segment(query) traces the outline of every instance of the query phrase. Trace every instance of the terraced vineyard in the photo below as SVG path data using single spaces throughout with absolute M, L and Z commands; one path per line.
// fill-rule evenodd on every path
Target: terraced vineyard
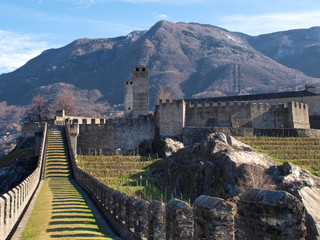
M 286 161 L 290 162 L 303 168 L 309 171 L 316 176 L 320 176 L 320 138 L 314 138 L 292 137 L 287 138 L 273 137 L 238 137 L 237 139 L 249 145 L 258 151 L 266 154 L 274 160 L 280 164 Z
M 77 162 L 79 167 L 97 178 L 108 186 L 126 193 L 126 194 L 149 200 L 147 201 L 158 200 L 164 202 L 169 201 L 173 196 L 166 193 L 167 192 L 162 192 L 159 188 L 155 186 L 154 179 L 149 175 L 153 166 L 161 161 L 160 159 L 153 159 L 145 157 L 135 156 L 78 156 Z

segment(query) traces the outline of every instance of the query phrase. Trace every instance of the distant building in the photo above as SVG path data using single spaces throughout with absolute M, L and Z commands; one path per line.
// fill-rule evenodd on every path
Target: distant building
M 237 101 L 237 102 L 264 103 L 275 104 L 293 102 L 297 102 L 307 104 L 309 113 L 310 127 L 316 129 L 320 129 L 320 94 L 317 94 L 316 87 L 311 87 L 306 85 L 304 90 L 300 91 L 283 92 L 273 93 L 256 94 L 248 95 L 231 96 L 219 97 L 208 98 L 194 99 L 185 99 L 186 103 L 193 103 L 216 102 L 232 102 Z
M 124 89 L 124 109 L 125 117 L 132 118 L 136 118 L 140 115 L 147 115 L 149 112 L 149 78 L 148 74 L 149 70 L 144 66 L 137 66 L 132 69 L 133 79 L 125 82 Z

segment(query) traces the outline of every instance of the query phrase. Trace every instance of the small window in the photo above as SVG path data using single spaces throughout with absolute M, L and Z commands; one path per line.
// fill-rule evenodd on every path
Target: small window
M 126 82 L 126 86 L 127 85 L 130 83 Z
M 136 71 L 139 71 L 139 68 L 136 68 Z
M 131 85 L 134 83 L 131 81 L 130 84 Z
M 145 71 L 147 69 L 143 68 L 142 67 L 142 71 Z
M 129 110 L 131 110 L 130 106 L 128 109 Z

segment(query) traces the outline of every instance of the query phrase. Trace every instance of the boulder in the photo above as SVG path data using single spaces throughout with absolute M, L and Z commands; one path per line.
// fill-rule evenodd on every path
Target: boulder
M 232 137 L 221 134 L 209 134 L 207 138 L 191 147 L 182 148 L 172 155 L 164 159 L 161 165 L 152 171 L 156 179 L 156 184 L 162 189 L 174 194 L 182 194 L 192 200 L 196 199 L 200 195 L 207 195 L 217 197 L 227 198 L 235 196 L 249 188 L 259 188 L 270 189 L 274 187 L 274 182 L 272 176 L 266 172 L 272 166 L 278 165 L 273 160 L 266 156 L 253 150 L 249 146 L 238 141 Z
M 211 133 L 204 140 L 189 147 L 181 148 L 170 156 L 165 158 L 152 172 L 156 180 L 156 185 L 168 194 L 172 194 L 178 196 L 183 195 L 184 198 L 190 198 L 193 202 L 199 195 L 204 195 L 226 199 L 232 198 L 241 195 L 249 189 L 279 190 L 287 192 L 296 197 L 304 206 L 306 210 L 305 215 L 307 231 L 307 235 L 306 239 L 319 239 L 320 225 L 320 178 L 312 175 L 307 171 L 287 162 L 282 165 L 278 164 L 266 155 L 256 152 L 249 146 L 241 142 L 230 136 L 226 136 L 220 133 Z
M 236 224 L 237 234 L 236 239 L 270 239 L 279 240 L 283 239 L 302 240 L 306 239 L 305 213 L 305 209 L 302 203 L 295 197 L 289 193 L 284 191 L 275 191 L 256 189 L 250 189 L 240 196 L 240 200 L 237 204 L 237 219 Z
M 307 232 L 309 237 L 306 239 L 319 239 L 320 235 L 320 178 L 313 175 L 309 172 L 295 165 L 288 162 L 286 162 L 279 167 L 277 173 L 279 174 L 274 177 L 278 179 L 278 190 L 286 191 L 290 193 L 296 197 L 302 202 L 306 209 L 306 220 Z
M 166 138 L 162 139 L 163 138 L 157 138 L 155 142 L 155 150 L 159 155 L 160 157 L 165 158 L 170 156 L 176 152 L 180 149 L 184 148 L 184 144 L 181 142 L 170 138 Z

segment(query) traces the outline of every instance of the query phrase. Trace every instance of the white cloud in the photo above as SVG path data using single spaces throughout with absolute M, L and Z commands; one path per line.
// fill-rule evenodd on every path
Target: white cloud
M 237 31 L 253 35 L 258 35 L 260 34 L 286 30 L 304 28 L 308 28 L 314 26 L 319 26 L 320 11 L 310 11 L 312 12 L 289 13 L 273 13 L 257 15 L 232 15 L 224 17 L 220 20 L 221 22 L 220 26 L 232 31 Z
M 44 50 L 49 48 L 48 43 L 44 41 L 37 40 L 37 38 L 30 35 L 23 35 L 5 31 L 0 30 L 0 73 L 10 72 L 22 66 L 29 60 L 35 57 L 40 54 Z
M 158 20 L 166 20 L 171 19 L 171 17 L 165 14 L 153 13 L 154 18 Z

